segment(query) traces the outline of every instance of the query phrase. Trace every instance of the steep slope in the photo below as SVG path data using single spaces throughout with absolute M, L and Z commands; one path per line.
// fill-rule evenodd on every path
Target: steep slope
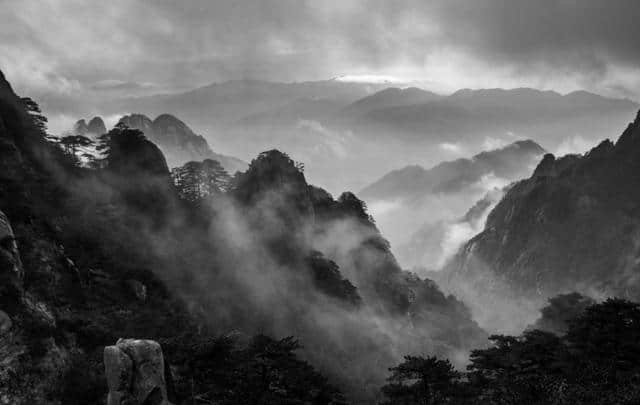
M 337 200 L 324 190 L 308 185 L 303 174 L 291 159 L 283 153 L 274 150 L 260 154 L 250 165 L 249 169 L 238 177 L 231 194 L 239 204 L 239 216 L 247 220 L 250 236 L 241 236 L 242 246 L 249 246 L 251 251 L 267 250 L 267 255 L 245 268 L 242 259 L 238 271 L 242 274 L 252 274 L 250 285 L 254 284 L 253 278 L 260 280 L 264 289 L 270 289 L 273 281 L 264 279 L 266 273 L 283 280 L 289 287 L 273 296 L 262 297 L 265 308 L 276 308 L 279 324 L 288 324 L 297 330 L 297 335 L 315 349 L 304 350 L 309 359 L 330 375 L 347 384 L 349 392 L 365 390 L 367 402 L 376 397 L 370 390 L 382 377 L 374 365 L 389 362 L 399 349 L 453 353 L 459 347 L 465 347 L 482 340 L 484 334 L 472 321 L 465 307 L 453 297 L 444 295 L 433 282 L 402 271 L 365 209 L 363 203 L 351 193 L 344 193 Z M 309 281 L 323 294 L 338 300 L 338 309 L 322 304 L 323 299 L 296 279 L 310 277 Z M 317 326 L 328 321 L 331 326 L 326 330 Z M 303 270 L 310 265 L 312 270 L 309 274 Z M 265 316 L 262 308 L 253 311 Z M 240 313 L 247 309 L 237 308 Z
M 325 378 L 293 353 L 299 346 L 294 339 L 279 341 L 261 335 L 244 344 L 229 336 L 217 337 L 226 330 L 211 331 L 208 318 L 188 308 L 184 276 L 194 261 L 190 261 L 184 240 L 206 240 L 207 231 L 197 232 L 198 226 L 209 218 L 202 213 L 188 211 L 198 219 L 187 222 L 185 208 L 177 199 L 164 157 L 158 148 L 137 131 L 116 129 L 110 132 L 106 143 L 107 157 L 101 168 L 91 170 L 76 166 L 61 149 L 45 140 L 45 135 L 0 73 L 0 279 L 0 396 L 5 404 L 74 404 L 103 403 L 107 388 L 101 350 L 121 337 L 151 337 L 161 341 L 165 350 L 167 384 L 171 401 L 177 403 L 205 392 L 216 391 L 216 400 L 245 404 L 249 397 L 269 396 L 276 403 L 295 401 L 327 403 L 341 403 L 339 392 L 330 386 Z M 267 350 L 272 359 L 269 366 L 278 379 L 267 394 L 251 375 L 253 359 L 264 358 Z M 227 376 L 214 383 L 205 376 L 209 373 Z M 171 359 L 183 359 L 177 368 L 169 368 Z M 170 277 L 174 265 L 182 279 Z M 211 355 L 226 359 L 223 363 L 210 361 Z M 180 381 L 189 381 L 189 388 Z
M 246 169 L 246 163 L 236 158 L 216 153 L 211 150 L 206 140 L 200 135 L 195 134 L 185 123 L 174 116 L 169 114 L 160 114 L 154 121 L 142 114 L 131 114 L 118 120 L 131 128 L 140 129 L 148 138 L 159 146 L 164 152 L 170 167 L 175 167 L 183 164 L 188 161 L 210 159 L 217 160 L 231 174 Z
M 291 263 L 291 258 L 305 251 L 313 257 L 318 250 L 338 264 L 340 270 L 358 289 L 366 305 L 376 307 L 387 313 L 423 316 L 422 312 L 440 311 L 444 314 L 454 314 L 461 309 L 454 298 L 443 295 L 433 283 L 402 271 L 390 250 L 388 242 L 384 239 L 366 211 L 365 205 L 353 193 L 345 192 L 336 200 L 324 190 L 308 185 L 303 175 L 287 155 L 274 150 L 262 154 L 252 162 L 248 171 L 240 175 L 231 194 L 246 207 L 250 207 L 252 213 L 262 212 L 251 228 L 266 236 L 266 241 L 278 259 Z M 431 304 L 425 305 L 416 296 L 422 297 Z M 279 219 L 276 223 L 264 220 L 272 217 Z M 273 193 L 278 194 L 277 200 L 272 197 Z M 464 310 L 458 314 L 464 318 Z M 268 232 L 259 231 L 266 228 Z
M 447 288 L 458 293 L 469 303 L 476 303 L 499 297 L 522 302 L 538 302 L 558 293 L 577 291 L 596 297 L 616 295 L 633 299 L 640 297 L 640 286 L 638 282 L 640 249 L 640 113 L 623 133 L 615 144 L 607 139 L 583 156 L 570 155 L 558 159 L 549 154 L 544 157 L 531 177 L 515 184 L 489 215 L 484 231 L 469 241 L 446 269 L 443 279 Z M 478 311 L 482 306 L 474 306 Z
M 0 316 L 2 323 L 0 338 L 0 394 L 3 402 L 14 404 L 55 403 L 100 403 L 104 390 L 100 359 L 102 344 L 115 339 L 114 335 L 133 333 L 144 318 L 149 334 L 162 334 L 158 324 L 189 319 L 187 311 L 164 295 L 162 286 L 156 277 L 140 268 L 130 240 L 120 233 L 121 246 L 117 256 L 92 244 L 95 234 L 84 233 L 73 243 L 71 228 L 94 225 L 97 219 L 111 223 L 105 229 L 122 229 L 106 212 L 75 204 L 87 198 L 82 192 L 95 196 L 105 191 L 102 187 L 85 187 L 72 191 L 81 171 L 57 148 L 45 140 L 45 135 L 0 73 L 0 177 L 0 279 Z M 138 299 L 128 286 L 135 283 L 145 288 L 144 299 Z M 166 310 L 166 322 L 148 321 Z M 96 185 L 96 178 L 90 178 L 83 186 Z M 108 231 L 100 234 L 107 247 Z M 85 261 L 89 256 L 94 263 L 88 266 Z M 109 255 L 111 260 L 99 261 Z

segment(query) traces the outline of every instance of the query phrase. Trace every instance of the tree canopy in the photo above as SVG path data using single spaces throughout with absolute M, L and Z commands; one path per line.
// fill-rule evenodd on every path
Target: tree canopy
M 172 169 L 171 173 L 174 183 L 177 187 L 180 198 L 189 201 L 194 202 L 213 195 L 219 194 L 227 190 L 231 181 L 231 177 L 217 160 L 207 159 L 201 162 L 194 161 L 188 162 L 183 166 Z
M 609 299 L 599 304 L 591 305 L 569 322 L 567 332 L 561 336 L 550 332 L 534 329 L 525 331 L 521 336 L 494 335 L 490 337 L 491 347 L 472 351 L 466 373 L 456 373 L 448 362 L 431 357 L 426 358 L 407 356 L 399 366 L 390 369 L 392 373 L 382 391 L 391 403 L 412 404 L 450 403 L 457 404 L 603 404 L 640 404 L 640 304 L 620 299 Z M 551 300 L 551 306 L 558 306 L 557 300 Z

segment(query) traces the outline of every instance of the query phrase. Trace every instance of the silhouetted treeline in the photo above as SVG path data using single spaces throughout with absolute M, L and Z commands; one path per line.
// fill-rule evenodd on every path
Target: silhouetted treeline
M 495 335 L 490 337 L 491 344 L 489 348 L 473 350 L 466 372 L 456 371 L 447 360 L 409 356 L 398 366 L 391 368 L 391 375 L 382 391 L 388 399 L 388 404 L 562 404 L 640 404 L 640 304 L 620 299 L 608 299 L 602 303 L 589 306 L 575 318 L 567 321 L 566 333 L 560 335 L 536 329 L 527 330 L 520 336 Z M 569 295 L 559 299 L 576 301 L 577 296 Z M 554 299 L 548 308 L 558 308 L 558 299 Z M 558 313 L 557 321 L 565 315 Z

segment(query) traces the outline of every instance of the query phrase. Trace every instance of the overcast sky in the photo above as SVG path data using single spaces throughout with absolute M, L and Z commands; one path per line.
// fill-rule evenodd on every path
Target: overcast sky
M 173 91 L 231 79 L 251 78 L 284 81 L 318 80 L 341 76 L 372 79 L 383 78 L 405 82 L 417 81 L 432 89 L 447 91 L 465 87 L 511 87 L 526 86 L 564 91 L 583 89 L 640 100 L 640 0 L 428 0 L 386 1 L 316 0 L 150 1 L 0 0 L 0 67 L 20 93 L 36 96 L 46 94 L 64 96 L 90 91 L 101 93 Z

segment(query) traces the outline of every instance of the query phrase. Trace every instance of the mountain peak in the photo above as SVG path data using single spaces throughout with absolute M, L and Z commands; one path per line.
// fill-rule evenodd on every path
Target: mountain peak
M 620 150 L 631 151 L 637 149 L 640 151 L 640 112 L 639 110 L 633 122 L 629 123 L 627 127 L 616 143 L 616 149 Z
M 150 130 L 152 125 L 152 120 L 144 114 L 135 113 L 131 113 L 133 114 L 126 115 L 120 118 L 119 123 L 123 123 L 129 127 L 138 129 L 142 131 L 146 134 L 146 132 Z
M 10 84 L 6 79 L 4 74 L 1 69 L 0 72 L 0 91 L 2 90 L 6 90 L 12 93 L 13 93 L 13 90 Z
M 107 132 L 105 124 L 102 118 L 98 116 L 94 116 L 89 122 L 87 126 L 88 133 L 92 133 L 97 135 L 101 135 L 106 133 Z

